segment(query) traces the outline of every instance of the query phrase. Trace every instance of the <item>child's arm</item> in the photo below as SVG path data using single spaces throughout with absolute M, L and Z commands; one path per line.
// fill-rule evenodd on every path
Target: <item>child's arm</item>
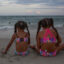
M 40 50 L 40 38 L 38 33 L 37 40 L 37 49 Z
M 28 34 L 28 45 L 30 45 L 30 36 Z
M 28 45 L 30 45 L 30 36 L 27 32 L 26 36 L 28 39 Z
M 56 46 L 59 46 L 62 41 L 60 36 L 58 32 L 56 32 L 53 30 L 52 30 L 54 33 L 56 37 L 57 41 Z M 58 33 L 58 34 L 57 35 L 57 33 Z
M 8 45 L 3 53 L 4 54 L 6 54 L 9 49 L 11 46 L 13 42 L 16 38 L 16 36 L 17 35 L 13 34 L 11 39 Z
M 57 42 L 56 46 L 59 46 L 62 41 L 60 36 L 58 34 Z

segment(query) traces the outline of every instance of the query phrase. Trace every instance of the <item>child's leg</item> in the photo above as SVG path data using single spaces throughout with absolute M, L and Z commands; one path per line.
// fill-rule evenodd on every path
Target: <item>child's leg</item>
M 57 54 L 58 53 L 63 49 L 64 49 L 64 44 L 63 44 L 59 46 L 58 46 L 56 50 Z

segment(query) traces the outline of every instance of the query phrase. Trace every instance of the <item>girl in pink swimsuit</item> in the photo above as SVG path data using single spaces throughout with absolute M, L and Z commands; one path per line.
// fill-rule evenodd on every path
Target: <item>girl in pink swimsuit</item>
M 37 34 L 36 38 L 37 42 L 37 47 L 35 49 L 41 54 L 39 55 L 46 56 L 56 56 L 56 55 L 60 50 L 64 48 L 64 44 L 60 45 L 61 41 L 61 39 L 56 29 L 55 27 L 54 29 L 53 21 L 52 17 L 50 20 L 50 18 L 46 18 L 44 19 L 40 21 L 39 20 Z M 41 27 L 42 29 L 40 32 Z
M 30 45 L 30 34 L 28 28 L 27 23 L 23 21 L 18 21 L 15 25 L 15 29 L 14 34 L 13 34 L 11 39 L 8 45 L 5 50 L 6 51 L 1 52 L 4 54 L 6 54 L 12 44 L 15 39 L 16 42 L 16 47 L 15 54 L 18 55 L 27 55 L 28 53 L 28 49 Z M 24 31 L 26 28 L 27 32 Z

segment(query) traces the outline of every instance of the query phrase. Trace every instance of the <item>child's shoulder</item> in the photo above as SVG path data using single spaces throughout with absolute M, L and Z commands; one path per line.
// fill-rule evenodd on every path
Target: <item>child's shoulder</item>
M 11 34 L 14 36 L 16 36 L 16 33 Z
M 53 29 L 50 30 L 56 35 L 57 34 L 55 30 Z
M 45 31 L 43 30 L 38 33 L 39 36 L 44 35 Z M 56 31 L 53 29 L 51 29 L 51 32 L 56 35 L 57 35 Z
M 57 38 L 57 32 L 53 29 L 51 29 L 51 31 Z
M 43 35 L 44 33 L 44 31 L 41 31 L 37 34 L 39 35 Z
M 24 32 L 25 36 L 28 37 L 29 36 L 28 32 Z
M 39 34 L 43 33 L 45 31 L 40 31 Z

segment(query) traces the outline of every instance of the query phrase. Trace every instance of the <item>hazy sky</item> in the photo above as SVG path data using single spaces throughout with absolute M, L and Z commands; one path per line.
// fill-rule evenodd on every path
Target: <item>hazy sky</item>
M 64 15 L 64 0 L 0 0 L 0 15 Z

